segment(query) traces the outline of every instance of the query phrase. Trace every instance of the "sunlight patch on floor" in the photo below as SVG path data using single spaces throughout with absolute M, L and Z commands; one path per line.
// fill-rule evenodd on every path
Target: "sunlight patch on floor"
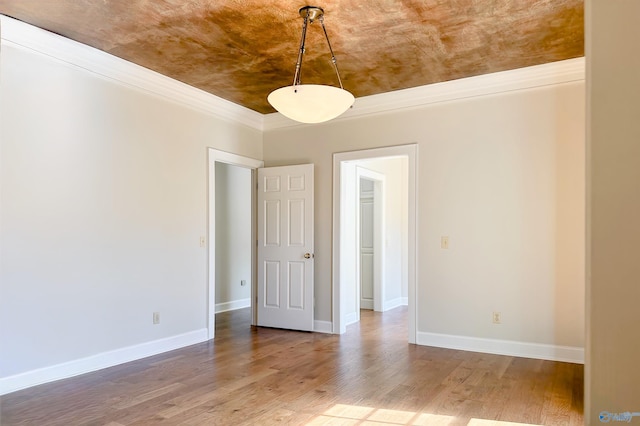
M 396 410 L 378 408 L 343 404 L 336 404 L 321 415 L 313 419 L 308 425 L 342 425 L 346 426 L 351 425 L 395 425 L 430 426 L 447 426 L 452 424 L 456 421 L 456 417 L 452 416 Z M 467 424 L 467 426 L 543 426 L 539 425 L 472 418 Z

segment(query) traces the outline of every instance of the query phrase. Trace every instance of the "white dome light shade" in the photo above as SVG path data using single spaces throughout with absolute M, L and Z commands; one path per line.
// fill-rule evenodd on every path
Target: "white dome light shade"
M 355 98 L 351 93 L 338 87 L 323 85 L 305 84 L 307 85 L 300 85 L 283 87 L 275 90 L 268 95 L 267 100 L 275 109 L 285 116 L 293 120 L 304 123 L 319 123 L 331 120 L 342 114 L 353 105 Z

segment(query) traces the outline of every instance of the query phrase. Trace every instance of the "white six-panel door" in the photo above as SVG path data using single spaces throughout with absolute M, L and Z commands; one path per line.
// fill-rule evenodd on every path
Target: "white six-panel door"
M 258 169 L 258 274 L 257 297 L 257 325 L 261 326 L 312 331 L 314 322 L 313 257 L 313 203 L 314 171 L 313 164 L 291 166 L 273 167 Z
M 360 227 L 359 231 L 360 257 L 360 309 L 374 310 L 374 267 L 376 256 L 374 248 L 374 182 L 370 180 L 360 178 L 360 192 L 359 197 L 360 209 Z

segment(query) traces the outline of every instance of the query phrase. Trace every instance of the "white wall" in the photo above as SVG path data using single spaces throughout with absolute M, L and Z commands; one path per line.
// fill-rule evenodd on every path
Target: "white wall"
M 640 263 L 638 257 L 640 242 L 640 122 L 638 118 L 640 111 L 640 57 L 637 53 L 639 30 L 640 3 L 636 0 L 587 0 L 585 13 L 588 98 L 588 170 L 589 208 L 587 232 L 588 237 L 587 336 L 587 357 L 585 367 L 585 425 L 601 424 L 600 412 L 616 413 L 640 412 L 640 342 L 638 336 L 640 289 Z M 617 422 L 605 414 L 604 421 Z M 637 418 L 628 421 L 638 424 Z
M 7 29 L 3 24 L 0 63 L 1 168 L 0 173 L 0 385 L 5 385 L 9 376 L 20 379 L 11 383 L 19 386 L 36 379 L 14 375 L 36 371 L 44 380 L 56 377 L 37 370 L 104 353 L 121 360 L 142 353 L 137 345 L 182 336 L 182 344 L 206 339 L 207 297 L 207 249 L 199 247 L 200 236 L 206 235 L 207 207 L 207 150 L 208 146 L 258 159 L 262 157 L 262 136 L 259 130 L 223 120 L 55 58 L 6 41 Z M 108 351 L 134 348 L 120 359 Z M 160 312 L 160 325 L 152 325 L 152 312 Z M 85 365 L 97 366 L 92 357 Z
M 419 146 L 418 331 L 581 347 L 583 343 L 584 293 L 584 83 L 576 82 L 434 104 L 400 112 L 336 121 L 325 124 L 266 131 L 224 120 L 148 89 L 146 74 L 133 85 L 57 58 L 62 51 L 40 52 L 7 41 L 4 17 L 0 58 L 0 368 L 0 392 L 10 378 L 23 384 L 34 378 L 52 379 L 41 371 L 81 359 L 93 367 L 98 356 L 104 363 L 140 354 L 148 342 L 191 342 L 204 339 L 206 323 L 207 249 L 199 247 L 199 237 L 206 234 L 206 146 L 259 159 L 264 156 L 268 166 L 314 162 L 316 173 L 316 277 L 316 321 L 331 319 L 331 199 L 332 153 L 410 143 Z M 491 311 L 502 311 L 504 325 L 490 325 Z M 451 237 L 451 248 L 445 252 L 439 248 L 440 235 Z M 152 311 L 161 313 L 161 324 L 151 325 Z
M 216 279 L 216 311 L 220 312 L 250 305 L 251 289 L 251 232 L 252 226 L 251 173 L 250 169 L 217 162 L 215 167 L 216 205 L 215 219 L 216 223 L 216 263 L 215 267 Z M 245 280 L 245 285 L 241 287 L 241 280 Z
M 331 293 L 332 153 L 412 143 L 418 143 L 418 266 L 418 332 L 523 342 L 555 346 L 583 347 L 584 325 L 584 82 L 572 82 L 433 104 L 406 111 L 340 120 L 314 126 L 312 132 L 305 126 L 268 130 L 264 136 L 264 159 L 267 166 L 314 162 L 316 169 L 316 207 L 315 214 L 316 258 L 315 291 L 317 320 L 331 320 Z M 439 240 L 442 235 L 450 236 L 450 250 L 441 250 Z M 492 311 L 502 312 L 503 325 L 492 325 Z

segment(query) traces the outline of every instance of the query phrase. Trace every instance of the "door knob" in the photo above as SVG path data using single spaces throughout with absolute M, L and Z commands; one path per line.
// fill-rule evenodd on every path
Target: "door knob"
M 305 259 L 309 259 L 313 257 L 314 256 L 310 253 L 305 253 L 304 256 Z

